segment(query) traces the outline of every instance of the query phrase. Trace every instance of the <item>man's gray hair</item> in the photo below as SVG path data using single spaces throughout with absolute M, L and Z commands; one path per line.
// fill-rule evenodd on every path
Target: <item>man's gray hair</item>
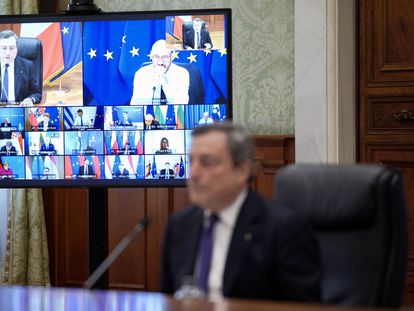
M 228 139 L 228 146 L 232 159 L 234 166 L 238 167 L 242 165 L 245 160 L 250 161 L 253 167 L 254 155 L 254 144 L 253 139 L 249 132 L 243 127 L 235 125 L 229 122 L 223 123 L 217 123 L 210 125 L 200 126 L 195 128 L 192 133 L 192 137 L 195 137 L 210 133 L 211 132 L 220 132 L 226 134 Z
M 11 30 L 4 30 L 0 32 L 0 39 L 7 39 L 11 37 L 14 37 L 16 40 L 16 45 L 18 41 L 18 36 Z

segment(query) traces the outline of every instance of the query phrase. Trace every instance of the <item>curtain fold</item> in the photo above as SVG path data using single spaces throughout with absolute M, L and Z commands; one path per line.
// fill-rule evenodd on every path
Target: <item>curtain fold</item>
M 8 189 L 8 194 L 4 196 L 11 196 L 11 205 L 1 207 L 7 209 L 7 213 L 0 213 L 0 215 L 8 215 L 7 222 L 7 234 L 5 252 L 0 268 L 0 284 L 39 285 L 46 286 L 50 286 L 48 250 L 42 193 L 41 189 Z M 0 2 L 0 14 L 34 14 L 38 13 L 38 5 L 37 0 L 4 0 Z M 1 224 L 6 224 L 4 220 Z
M 38 5 L 37 0 L 3 0 L 1 1 L 0 2 L 0 14 L 4 15 L 7 14 L 37 14 L 38 12 Z

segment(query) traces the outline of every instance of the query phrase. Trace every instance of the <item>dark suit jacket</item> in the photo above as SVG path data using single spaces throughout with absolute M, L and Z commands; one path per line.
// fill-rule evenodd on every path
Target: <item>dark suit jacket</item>
M 85 175 L 84 172 L 84 166 L 80 166 L 79 169 L 78 175 L 82 176 Z M 88 175 L 92 175 L 94 174 L 92 165 L 88 165 Z
M 190 47 L 194 49 L 194 36 L 195 34 L 194 29 L 188 30 L 190 31 L 185 32 L 183 40 L 183 48 L 185 49 L 189 47 Z M 209 33 L 206 29 L 201 28 L 203 29 L 200 29 L 200 47 L 198 47 L 202 49 L 205 48 L 204 44 L 206 43 L 210 43 L 212 48 L 213 44 Z
M 165 179 L 166 171 L 166 169 L 162 169 L 160 170 L 159 179 Z M 169 169 L 169 179 L 174 179 L 174 171 L 173 169 Z
M 17 150 L 16 150 L 15 146 L 11 146 L 10 150 L 9 151 L 10 154 L 15 155 L 17 154 Z M 7 153 L 7 149 L 5 145 L 1 147 L 0 151 L 2 154 L 6 154 Z
M 46 144 L 42 144 L 40 148 L 40 151 L 51 151 L 56 152 L 54 144 L 50 143 L 49 144 L 47 147 Z
M 310 225 L 306 221 L 289 209 L 269 205 L 261 196 L 254 192 L 250 191 L 240 211 L 230 243 L 223 276 L 223 296 L 230 297 L 300 301 L 320 301 L 320 278 L 321 274 L 319 256 L 319 248 Z M 162 264 L 161 290 L 165 293 L 172 293 L 182 285 L 182 281 L 185 276 L 193 275 L 194 268 L 198 252 L 199 240 L 202 229 L 203 210 L 195 207 L 179 211 L 173 215 L 168 225 L 164 242 Z
M 127 118 L 129 119 L 125 120 L 123 119 L 119 120 L 118 125 L 123 126 L 133 126 L 131 119 Z
M 119 178 L 121 177 L 124 178 L 129 177 L 129 172 L 128 170 L 124 168 L 122 172 L 122 174 L 119 169 L 115 169 L 117 170 L 112 174 L 116 177 Z
M 34 67 L 32 62 L 24 58 L 17 56 L 15 60 L 14 66 L 15 86 L 15 101 L 21 101 L 26 98 L 31 97 L 36 102 L 40 102 L 42 98 L 42 88 L 40 84 L 35 77 Z
M 11 127 L 12 126 L 10 122 L 8 123 L 2 122 L 0 127 L 4 128 L 5 127 Z

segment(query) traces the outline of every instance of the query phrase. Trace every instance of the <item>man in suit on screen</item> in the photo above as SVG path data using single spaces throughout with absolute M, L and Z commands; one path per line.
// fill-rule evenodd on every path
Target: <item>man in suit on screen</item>
M 0 148 L 0 154 L 3 155 L 17 155 L 17 151 L 15 145 L 14 147 L 12 141 L 7 141 L 5 145 Z
M 133 85 L 133 94 L 129 105 L 148 105 L 181 104 L 188 104 L 189 100 L 189 72 L 184 68 L 173 63 L 173 58 L 171 49 L 167 47 L 166 40 L 158 40 L 152 45 L 151 54 L 151 64 L 142 67 L 138 69 L 134 76 Z
M 195 18 L 193 22 L 193 29 L 186 31 L 183 35 L 183 49 L 211 49 L 213 46 L 209 31 L 202 27 L 202 22 L 199 18 Z
M 38 130 L 42 131 L 55 130 L 56 130 L 56 126 L 54 123 L 50 118 L 50 113 L 46 112 L 43 116 L 43 120 L 39 122 L 38 126 Z
M 170 168 L 170 163 L 166 161 L 164 169 L 162 169 L 160 170 L 159 179 L 175 179 L 174 170 Z
M 0 101 L 8 103 L 18 103 L 22 106 L 31 106 L 35 103 L 40 103 L 42 96 L 42 87 L 35 77 L 35 71 L 33 62 L 17 55 L 18 49 L 17 47 L 18 37 L 12 30 L 5 30 L 0 33 L 0 48 L 1 82 L 1 90 Z
M 125 167 L 123 163 L 119 163 L 118 166 L 113 173 L 113 177 L 116 179 L 128 179 L 129 177 L 129 172 Z
M 89 164 L 89 159 L 85 159 L 84 161 L 84 165 L 83 165 L 79 167 L 78 176 L 83 176 L 85 177 L 92 176 L 94 175 L 93 166 Z
M 40 154 L 55 154 L 56 152 L 56 151 L 55 147 L 53 143 L 51 143 L 51 138 L 47 136 L 44 139 L 44 143 L 41 145 L 40 150 Z
M 171 217 L 166 231 L 163 249 L 161 287 L 163 292 L 172 294 L 177 291 L 189 277 L 213 300 L 223 297 L 230 297 L 300 301 L 318 301 L 320 297 L 320 281 L 321 273 L 317 241 L 310 225 L 305 219 L 289 208 L 271 205 L 261 196 L 249 188 L 249 184 L 253 177 L 254 157 L 254 146 L 252 138 L 244 129 L 228 124 L 219 124 L 195 127 L 192 133 L 192 144 L 190 152 L 190 178 L 188 184 L 189 198 L 193 205 L 189 208 L 177 212 Z

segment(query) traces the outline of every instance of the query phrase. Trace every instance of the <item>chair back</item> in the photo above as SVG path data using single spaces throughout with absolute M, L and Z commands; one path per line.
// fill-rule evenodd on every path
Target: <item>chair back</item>
M 193 21 L 185 21 L 184 23 L 183 21 L 182 30 L 182 34 L 184 37 L 185 32 L 186 32 L 193 29 Z M 205 29 L 206 25 L 205 21 L 202 21 L 201 19 L 201 29 Z
M 34 65 L 35 75 L 38 85 L 43 85 L 43 55 L 42 44 L 40 40 L 36 38 L 20 37 L 18 41 L 18 55 L 28 60 L 32 61 Z
M 275 178 L 274 193 L 275 203 L 299 210 L 308 216 L 314 226 L 320 246 L 323 275 L 321 283 L 322 301 L 331 304 L 385 307 L 396 307 L 400 306 L 407 263 L 407 220 L 405 199 L 401 174 L 387 167 L 378 165 L 351 165 L 345 166 L 304 164 L 287 166 L 279 170 Z

